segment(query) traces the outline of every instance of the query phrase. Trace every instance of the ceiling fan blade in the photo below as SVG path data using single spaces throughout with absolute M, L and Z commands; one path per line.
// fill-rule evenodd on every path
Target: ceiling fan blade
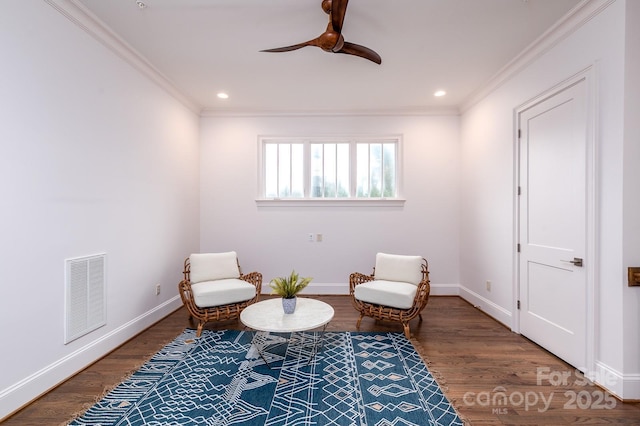
M 349 54 L 361 57 L 369 60 L 378 64 L 381 64 L 382 61 L 380 55 L 367 47 L 345 41 L 343 47 L 335 53 L 340 53 Z
M 331 19 L 331 24 L 335 32 L 341 33 L 348 3 L 348 0 L 332 0 L 330 17 Z
M 308 46 L 314 46 L 319 47 L 328 52 L 348 54 L 358 56 L 378 64 L 382 62 L 380 55 L 374 51 L 366 47 L 344 41 L 344 37 L 341 33 L 348 3 L 349 0 L 322 0 L 321 4 L 323 11 L 329 15 L 329 22 L 325 31 L 318 37 L 312 40 L 294 45 L 263 50 L 260 52 L 286 52 L 296 50 Z
M 284 47 L 276 48 L 261 50 L 261 52 L 286 52 L 295 50 L 308 46 L 319 46 L 318 42 L 318 38 L 309 41 L 293 45 Z

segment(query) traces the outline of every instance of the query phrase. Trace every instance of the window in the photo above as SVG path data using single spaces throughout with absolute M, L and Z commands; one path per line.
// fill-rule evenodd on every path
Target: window
M 399 163 L 400 137 L 374 138 L 289 138 L 259 137 L 260 158 L 261 200 L 399 200 Z

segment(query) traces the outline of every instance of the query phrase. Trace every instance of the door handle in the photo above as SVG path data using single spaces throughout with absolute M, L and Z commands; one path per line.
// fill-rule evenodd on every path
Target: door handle
M 581 267 L 583 266 L 583 259 L 581 258 L 574 257 L 574 259 L 572 260 L 560 260 L 563 262 L 571 263 L 576 266 Z

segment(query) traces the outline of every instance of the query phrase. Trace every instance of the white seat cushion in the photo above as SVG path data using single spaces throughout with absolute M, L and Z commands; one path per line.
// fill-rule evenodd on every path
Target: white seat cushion
M 205 281 L 211 281 L 232 278 L 240 278 L 240 273 L 237 261 L 237 255 L 235 251 L 220 253 L 202 253 L 190 255 L 190 280 L 192 284 Z
M 243 280 L 233 278 L 211 281 L 206 281 L 193 284 L 191 286 L 196 305 L 202 308 L 218 306 L 246 301 L 253 298 L 256 293 L 256 287 L 250 283 Z
M 421 256 L 415 256 L 397 255 L 381 253 L 377 253 L 376 257 L 375 274 L 375 278 L 379 280 L 394 281 L 411 283 L 418 286 L 422 279 L 422 264 L 423 260 Z
M 373 280 L 357 285 L 354 291 L 354 297 L 361 301 L 401 309 L 408 309 L 412 307 L 417 290 L 417 286 L 410 283 L 382 280 Z

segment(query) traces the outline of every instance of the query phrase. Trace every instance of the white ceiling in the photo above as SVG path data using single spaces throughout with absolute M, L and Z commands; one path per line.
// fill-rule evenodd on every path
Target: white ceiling
M 427 110 L 459 107 L 515 57 L 583 0 L 353 0 L 349 2 L 343 29 L 345 40 L 366 46 L 378 52 L 382 58 L 381 65 L 350 55 L 327 53 L 314 46 L 287 53 L 266 53 L 259 50 L 300 43 L 320 36 L 329 20 L 321 8 L 321 0 L 143 0 L 147 7 L 140 9 L 135 0 L 72 0 L 79 6 L 87 9 L 152 65 L 198 108 L 214 111 L 314 112 Z M 220 91 L 228 92 L 230 99 L 220 101 L 215 94 Z M 439 89 L 447 90 L 446 97 L 436 98 L 432 94 Z

